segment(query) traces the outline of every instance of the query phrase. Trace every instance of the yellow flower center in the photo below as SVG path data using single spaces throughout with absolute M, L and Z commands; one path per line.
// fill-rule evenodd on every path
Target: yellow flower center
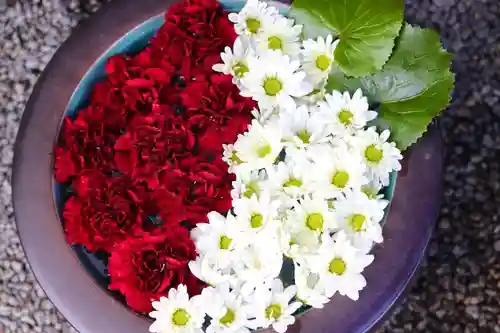
M 263 224 L 263 217 L 262 215 L 258 213 L 253 213 L 251 217 L 250 222 L 252 228 L 258 228 L 262 226 Z
M 341 275 L 344 274 L 344 273 L 346 269 L 346 265 L 344 261 L 342 259 L 338 258 L 334 258 L 334 259 L 330 261 L 329 266 L 329 272 L 333 274 Z
M 338 115 L 339 122 L 344 125 L 347 126 L 351 124 L 352 123 L 353 113 L 348 110 L 341 110 Z
M 231 324 L 234 320 L 235 318 L 235 314 L 232 310 L 228 308 L 225 315 L 224 316 L 220 318 L 220 323 L 224 325 L 226 325 Z
M 234 150 L 229 158 L 232 163 L 236 165 L 242 164 L 243 162 L 237 155 L 235 151 Z
M 259 157 L 262 158 L 266 157 L 269 153 L 270 154 L 272 149 L 270 145 L 266 143 L 266 144 L 257 148 L 256 152 Z
M 259 195 L 260 191 L 258 184 L 255 182 L 251 182 L 247 184 L 245 184 L 245 190 L 243 194 L 243 196 L 247 198 L 251 198 L 253 195 L 254 193 L 257 197 Z
M 240 78 L 244 76 L 249 70 L 248 66 L 243 62 L 241 61 L 237 61 L 233 66 L 232 68 L 236 76 Z
M 172 317 L 172 321 L 175 325 L 180 326 L 184 326 L 189 322 L 190 318 L 189 314 L 183 309 L 178 309 L 173 313 Z
M 366 219 L 367 218 L 363 215 L 359 214 L 354 214 L 350 216 L 349 221 L 349 225 L 355 232 L 359 232 L 363 230 L 363 226 Z
M 347 172 L 343 171 L 337 171 L 333 176 L 331 182 L 333 185 L 341 189 L 345 187 L 349 180 L 349 175 Z
M 318 213 L 313 213 L 309 215 L 308 215 L 306 219 L 306 225 L 309 229 L 314 230 L 322 231 L 323 229 L 323 224 L 324 220 L 322 215 Z
M 302 184 L 301 180 L 294 178 L 290 178 L 290 179 L 286 181 L 283 185 L 283 187 L 298 187 L 302 186 Z
M 272 50 L 282 50 L 282 39 L 277 36 L 270 36 L 268 39 L 268 48 Z
M 259 30 L 261 26 L 261 22 L 258 19 L 249 17 L 249 18 L 246 19 L 246 24 L 249 32 L 253 34 L 257 33 Z
M 369 162 L 376 163 L 380 162 L 382 160 L 383 156 L 383 152 L 380 148 L 379 150 L 375 145 L 369 145 L 365 150 L 364 154 L 366 158 Z
M 324 55 L 321 55 L 316 58 L 316 67 L 322 71 L 326 71 L 329 67 L 331 62 L 331 60 L 328 56 Z
M 264 90 L 267 95 L 272 96 L 276 96 L 282 89 L 282 82 L 276 78 L 275 77 L 265 78 L 263 85 Z
M 220 237 L 220 243 L 219 241 L 220 247 L 220 249 L 224 249 L 225 250 L 229 249 L 230 245 L 231 245 L 232 239 L 224 235 Z
M 281 316 L 282 310 L 281 305 L 277 304 L 272 304 L 266 308 L 265 313 L 266 317 L 269 319 L 274 318 L 272 319 L 276 320 Z
M 309 144 L 310 142 L 311 134 L 307 129 L 303 129 L 297 132 L 297 137 L 305 144 Z

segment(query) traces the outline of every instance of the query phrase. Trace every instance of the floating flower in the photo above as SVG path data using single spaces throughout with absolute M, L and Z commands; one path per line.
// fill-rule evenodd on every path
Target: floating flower
M 254 328 L 267 327 L 271 325 L 276 332 L 283 333 L 286 331 L 287 327 L 295 322 L 295 318 L 292 314 L 302 306 L 300 302 L 293 301 L 297 288 L 293 285 L 284 289 L 282 281 L 278 279 L 274 279 L 269 288 L 266 284 L 260 287 L 255 291 L 253 303 L 249 303 L 250 313 L 256 317 L 252 323 Z
M 351 239 L 354 245 L 363 251 L 368 252 L 374 243 L 381 243 L 383 239 L 382 236 L 382 229 L 380 222 L 384 215 L 384 209 L 388 203 L 387 201 L 371 200 L 364 193 L 357 191 L 346 192 L 345 198 L 335 202 L 335 211 L 339 225 L 345 232 L 347 236 Z
M 222 284 L 216 287 L 210 287 L 203 290 L 202 296 L 206 299 L 207 309 L 207 313 L 211 318 L 210 325 L 206 328 L 206 333 L 248 333 L 251 331 L 247 328 L 248 324 L 248 313 L 244 299 L 240 292 L 239 288 L 233 288 L 231 290 L 229 284 Z
M 380 135 L 376 132 L 375 127 L 371 127 L 365 130 L 357 132 L 355 136 L 352 140 L 352 145 L 356 148 L 368 167 L 369 178 L 378 179 L 383 186 L 389 185 L 389 175 L 393 170 L 398 171 L 402 168 L 400 162 L 402 156 L 400 151 L 393 142 L 387 142 L 390 135 L 389 130 L 384 130 Z
M 148 314 L 155 320 L 148 330 L 153 333 L 162 333 L 166 332 L 177 333 L 203 333 L 202 327 L 205 317 L 204 305 L 201 296 L 195 296 L 190 299 L 187 290 L 186 286 L 181 284 L 176 288 L 169 289 L 168 297 L 161 297 L 159 301 L 155 301 L 151 304 L 155 310 Z
M 241 96 L 251 97 L 258 102 L 260 109 L 268 109 L 278 105 L 285 108 L 295 108 L 295 102 L 293 98 L 302 97 L 312 91 L 312 86 L 305 81 L 305 73 L 299 70 L 300 66 L 300 62 L 295 60 L 291 60 L 290 57 L 278 51 L 269 51 L 258 58 L 249 60 L 249 72 L 241 81 Z
M 302 25 L 294 25 L 294 21 L 283 17 L 276 17 L 274 23 L 262 30 L 262 32 L 256 35 L 256 42 L 258 51 L 262 54 L 268 51 L 280 51 L 293 57 L 296 57 L 299 53 L 300 47 L 299 43 L 302 30 Z
M 249 69 L 248 64 L 250 58 L 251 60 L 254 56 L 254 51 L 250 44 L 250 40 L 244 36 L 239 36 L 236 40 L 232 50 L 230 47 L 226 47 L 224 52 L 221 54 L 222 64 L 217 64 L 213 66 L 213 70 L 219 72 L 232 75 L 236 79 L 232 81 L 236 83 L 248 73 Z
M 263 31 L 274 23 L 275 17 L 278 13 L 276 8 L 271 6 L 268 7 L 267 3 L 256 0 L 248 0 L 239 13 L 230 13 L 228 17 L 231 22 L 235 23 L 234 27 L 237 33 L 241 35 L 255 36 L 257 34 Z
M 334 51 L 340 40 L 333 41 L 332 35 L 329 35 L 325 38 L 320 36 L 315 40 L 310 39 L 304 40 L 302 44 L 303 48 L 301 53 L 303 58 L 303 67 L 307 74 L 308 80 L 315 86 L 323 83 L 330 73 L 334 59 Z
M 369 110 L 369 106 L 366 97 L 363 97 L 361 90 L 359 88 L 351 98 L 350 94 L 347 92 L 341 93 L 337 91 L 333 91 L 332 93 L 325 96 L 325 101 L 318 102 L 322 116 L 332 134 L 340 136 L 352 134 L 359 130 L 363 129 L 367 122 L 376 118 L 377 113 Z
M 331 297 L 337 292 L 354 300 L 359 299 L 359 293 L 366 285 L 366 280 L 361 274 L 365 267 L 367 267 L 374 259 L 373 255 L 368 255 L 364 254 L 351 244 L 344 232 L 339 232 L 334 235 L 333 239 L 327 234 L 323 234 L 321 247 L 316 255 L 309 257 L 309 263 L 311 270 L 319 275 L 320 282 L 324 288 L 326 296 Z

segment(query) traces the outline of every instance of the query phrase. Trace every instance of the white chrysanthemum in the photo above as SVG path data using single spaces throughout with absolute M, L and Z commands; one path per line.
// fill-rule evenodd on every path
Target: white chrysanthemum
M 277 16 L 274 23 L 262 30 L 262 32 L 256 35 L 257 51 L 261 54 L 271 50 L 280 51 L 293 57 L 296 57 L 299 53 L 300 47 L 299 43 L 302 30 L 302 25 L 294 25 L 294 21 L 282 16 Z
M 378 179 L 384 187 L 389 184 L 389 174 L 394 170 L 399 171 L 401 167 L 400 161 L 402 157 L 400 150 L 396 147 L 395 143 L 387 141 L 390 135 L 389 130 L 385 130 L 380 134 L 377 133 L 375 127 L 371 127 L 366 130 L 357 132 L 355 136 L 350 140 L 352 144 L 358 151 L 361 156 L 368 167 L 368 176 L 372 179 Z
M 387 205 L 388 201 L 375 200 L 371 200 L 363 193 L 359 191 L 347 192 L 344 199 L 335 202 L 335 212 L 340 226 L 356 247 L 366 252 L 370 250 L 374 243 L 380 243 L 383 241 L 382 230 L 380 223 L 384 215 L 384 209 Z
M 277 233 L 281 248 L 281 250 L 285 256 L 293 260 L 294 262 L 303 263 L 305 258 L 309 255 L 316 253 L 320 245 L 320 233 L 315 232 L 311 232 L 308 230 L 301 229 L 291 230 L 286 223 L 282 228 L 279 228 Z
M 325 303 L 329 302 L 329 298 L 324 294 L 324 288 L 320 282 L 319 274 L 311 272 L 310 270 L 301 265 L 294 263 L 294 280 L 297 287 L 297 297 L 301 302 L 314 308 L 323 308 Z
M 304 148 L 310 145 L 319 143 L 327 140 L 327 132 L 323 121 L 316 111 L 316 107 L 309 107 L 305 105 L 302 105 L 297 108 L 282 111 L 279 117 L 279 124 L 283 134 L 283 138 L 286 142 L 286 145 L 294 145 L 300 148 Z
M 279 128 L 270 124 L 266 126 L 262 126 L 258 121 L 253 120 L 246 133 L 239 135 L 235 144 L 234 144 L 237 155 L 246 165 L 244 167 L 248 170 L 257 170 L 268 167 L 273 164 L 279 155 L 283 147 L 281 140 L 282 138 L 281 132 Z
M 227 267 L 223 269 L 217 266 L 217 263 L 213 257 L 205 255 L 206 256 L 198 256 L 194 261 L 190 261 L 188 265 L 191 273 L 201 280 L 212 286 L 216 286 L 222 283 L 228 283 L 232 285 L 236 284 L 237 280 L 232 270 L 232 267 Z
M 226 218 L 217 212 L 213 211 L 207 214 L 210 223 L 199 223 L 191 232 L 191 236 L 194 241 L 199 254 L 211 257 L 216 263 L 217 267 L 223 269 L 231 265 L 234 255 L 235 243 L 232 238 L 235 233 L 237 233 L 235 219 L 233 215 L 229 213 Z
M 205 313 L 203 309 L 203 303 L 200 296 L 195 296 L 190 299 L 185 285 L 181 284 L 176 288 L 169 289 L 168 297 L 161 297 L 159 301 L 151 302 L 154 309 L 149 315 L 156 320 L 149 328 L 150 332 L 155 333 L 203 333 L 202 326 L 205 319 Z
M 303 45 L 302 55 L 303 59 L 303 67 L 307 74 L 307 78 L 312 84 L 317 85 L 323 83 L 328 76 L 332 67 L 334 60 L 334 51 L 340 40 L 333 41 L 333 37 L 329 35 L 325 38 L 320 36 L 315 40 L 310 39 L 303 41 L 302 45 Z
M 322 149 L 317 151 L 314 166 L 314 172 L 309 173 L 311 190 L 326 198 L 336 198 L 351 189 L 359 189 L 363 184 L 368 183 L 368 179 L 365 177 L 366 167 L 359 156 L 348 150 L 345 145 L 344 148 L 328 146 L 323 146 Z
M 359 88 L 351 98 L 348 92 L 341 93 L 337 91 L 333 91 L 332 93 L 325 96 L 325 101 L 319 101 L 319 105 L 322 116 L 332 134 L 340 136 L 349 135 L 361 129 L 370 121 L 376 118 L 376 112 L 369 110 L 369 106 L 366 97 L 362 96 L 362 92 Z
M 276 16 L 278 12 L 276 8 L 271 6 L 268 7 L 267 3 L 256 0 L 248 0 L 239 13 L 229 13 L 228 19 L 235 24 L 235 30 L 237 34 L 242 35 L 254 36 L 273 24 Z
M 254 243 L 238 253 L 239 259 L 234 265 L 234 270 L 239 281 L 243 282 L 241 289 L 241 294 L 246 298 L 251 295 L 255 288 L 271 281 L 279 275 L 283 264 L 283 256 L 281 252 L 276 239 L 269 234 L 262 236 L 258 242 Z
M 355 301 L 359 298 L 359 293 L 366 285 L 366 280 L 361 274 L 365 267 L 367 267 L 374 259 L 373 255 L 364 254 L 350 243 L 345 233 L 341 231 L 334 235 L 333 239 L 327 234 L 323 234 L 322 244 L 317 255 L 309 257 L 309 264 L 313 272 L 317 273 L 324 288 L 326 296 L 331 297 L 338 291 L 340 295 L 347 296 Z
M 259 197 L 260 193 L 265 189 L 266 185 L 267 174 L 265 170 L 255 170 L 248 172 L 242 172 L 238 174 L 236 180 L 232 184 L 233 188 L 231 191 L 231 195 L 234 200 L 242 197 L 249 198 L 253 196 Z
M 383 186 L 382 185 L 378 179 L 373 179 L 368 182 L 368 183 L 361 186 L 361 192 L 363 192 L 368 198 L 373 200 L 376 199 L 382 199 L 384 198 L 384 194 L 379 192 L 381 191 Z
M 240 95 L 247 97 L 251 97 L 258 102 L 260 109 L 269 109 L 279 105 L 284 108 L 294 108 L 295 104 L 294 97 L 298 98 L 304 96 L 312 91 L 312 86 L 304 80 L 305 76 L 304 72 L 299 70 L 300 66 L 300 61 L 291 60 L 289 56 L 277 51 L 270 51 L 255 59 L 250 59 L 249 64 L 249 72 L 241 81 L 241 88 Z
M 280 162 L 268 170 L 269 174 L 269 179 L 266 184 L 270 192 L 275 194 L 282 201 L 282 205 L 287 206 L 287 199 L 295 199 L 308 193 L 308 191 L 311 187 L 308 183 L 308 179 L 307 175 L 310 171 L 312 166 L 310 162 L 304 158 L 300 158 L 300 156 L 295 156 L 298 158 L 286 158 L 284 162 Z
M 293 209 L 289 211 L 286 217 L 285 224 L 292 234 L 302 232 L 304 231 L 313 233 L 318 235 L 324 231 L 333 231 L 337 229 L 337 223 L 334 214 L 329 209 L 327 201 L 322 198 L 312 198 L 306 197 L 296 204 Z
M 239 243 L 252 243 L 256 238 L 256 236 L 262 233 L 274 233 L 278 224 L 276 220 L 280 203 L 278 200 L 273 199 L 267 191 L 262 191 L 259 196 L 252 196 L 250 199 L 245 197 L 233 200 L 233 206 L 236 217 L 235 226 L 240 230 L 240 234 L 234 236 L 238 238 L 234 240 Z
M 255 316 L 255 320 L 252 323 L 254 328 L 267 327 L 272 325 L 273 329 L 279 333 L 284 333 L 289 325 L 293 324 L 295 320 L 293 313 L 300 309 L 301 303 L 292 300 L 295 295 L 297 289 L 295 285 L 290 286 L 285 289 L 284 290 L 282 282 L 279 278 L 272 281 L 271 288 L 267 286 L 261 286 L 255 291 L 253 303 L 249 303 L 250 313 Z
M 233 144 L 223 144 L 223 156 L 222 158 L 225 163 L 229 165 L 228 172 L 231 173 L 236 173 L 237 169 L 239 169 L 243 163 L 243 162 L 238 156 Z
M 210 324 L 206 329 L 206 333 L 250 333 L 249 329 L 246 327 L 248 323 L 248 318 L 244 300 L 238 288 L 231 290 L 229 284 L 221 284 L 215 288 L 211 287 L 205 288 L 202 292 L 202 296 L 204 300 L 207 313 L 211 318 Z
M 248 60 L 254 57 L 254 52 L 247 37 L 243 36 L 239 36 L 234 43 L 233 48 L 227 47 L 225 49 L 221 54 L 221 58 L 224 63 L 213 65 L 213 70 L 219 72 L 232 75 L 234 83 L 238 83 L 238 81 L 248 73 Z

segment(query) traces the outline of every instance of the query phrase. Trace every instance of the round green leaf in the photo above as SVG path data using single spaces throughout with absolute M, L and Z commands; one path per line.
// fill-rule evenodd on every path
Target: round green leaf
M 406 25 L 402 31 L 393 54 L 381 71 L 373 75 L 356 79 L 346 79 L 333 74 L 327 87 L 331 89 L 355 91 L 359 87 L 368 98 L 370 102 L 380 103 L 378 121 L 388 125 L 392 134 L 392 138 L 402 151 L 415 142 L 424 133 L 431 120 L 441 112 L 449 103 L 454 81 L 454 77 L 450 70 L 452 55 L 443 49 L 438 34 L 432 30 L 419 28 Z M 343 84 L 343 89 L 338 87 Z
M 381 69 L 391 55 L 394 45 L 394 40 L 401 28 L 403 18 L 404 0 L 293 0 L 292 7 L 305 10 L 315 17 L 331 30 L 333 35 L 338 36 L 340 41 L 335 51 L 335 61 L 347 76 L 358 77 L 371 74 Z

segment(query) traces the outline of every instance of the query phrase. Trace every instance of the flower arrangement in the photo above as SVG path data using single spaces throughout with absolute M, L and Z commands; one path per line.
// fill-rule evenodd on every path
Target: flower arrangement
M 154 317 L 150 332 L 245 332 L 270 326 L 282 333 L 295 321 L 294 314 L 306 308 L 322 308 L 336 292 L 357 301 L 367 283 L 362 272 L 374 259 L 372 248 L 383 241 L 382 222 L 389 202 L 382 192 L 400 168 L 401 152 L 419 139 L 432 119 L 448 104 L 453 83 L 450 67 L 451 56 L 441 48 L 437 33 L 403 23 L 403 0 L 346 1 L 328 0 L 296 0 L 284 12 L 262 1 L 248 0 L 239 12 L 227 12 L 216 0 L 185 0 L 170 7 L 165 15 L 165 22 L 145 49 L 134 55 L 111 56 L 106 65 L 106 79 L 95 86 L 88 105 L 72 118 L 66 116 L 55 150 L 55 181 L 68 185 L 69 196 L 62 211 L 67 242 L 84 246 L 88 251 L 105 254 L 108 259 L 109 289 L 122 293 L 130 309 Z

